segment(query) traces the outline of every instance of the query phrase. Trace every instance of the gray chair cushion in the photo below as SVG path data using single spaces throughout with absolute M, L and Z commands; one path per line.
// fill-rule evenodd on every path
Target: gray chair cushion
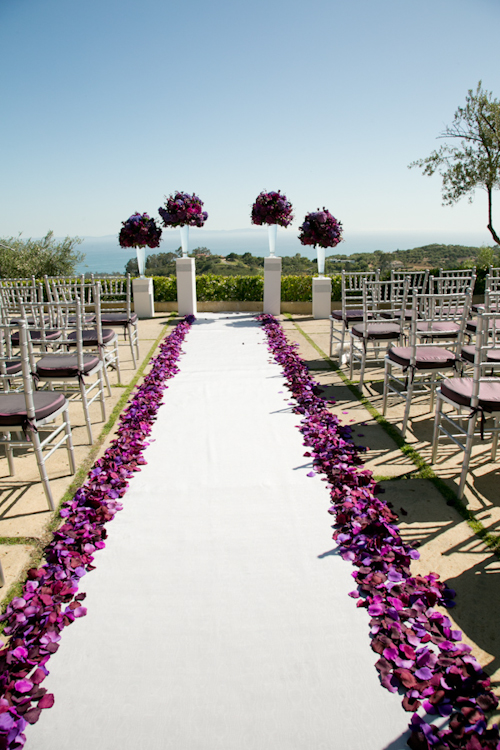
M 475 349 L 475 345 L 467 345 L 462 348 L 461 353 L 461 357 L 470 363 L 474 363 Z M 493 363 L 500 363 L 500 349 L 491 349 L 487 351 L 486 361 Z
M 79 372 L 78 365 L 77 356 L 70 354 L 60 354 L 43 356 L 36 364 L 36 373 L 40 378 L 61 377 L 77 377 Z M 83 374 L 86 374 L 98 366 L 100 361 L 99 357 L 89 354 L 83 354 Z
M 120 313 L 105 312 L 101 312 L 101 325 L 111 325 L 122 326 L 126 327 L 130 323 L 136 323 L 138 319 L 137 313 L 131 313 L 130 319 L 126 312 Z
M 87 329 L 82 332 L 83 346 L 88 346 L 97 347 L 98 340 L 97 339 L 97 329 Z M 103 343 L 106 344 L 113 340 L 116 336 L 116 332 L 111 329 L 102 329 L 102 335 Z M 71 331 L 67 337 L 70 342 L 74 341 L 76 346 L 76 331 Z
M 447 337 L 456 336 L 460 329 L 459 324 L 449 321 L 444 320 L 442 321 L 424 321 L 417 323 L 416 330 L 420 333 L 429 333 L 429 337 Z
M 393 323 L 379 323 L 375 322 L 373 323 L 369 323 L 367 327 L 367 338 L 370 340 L 388 340 L 398 338 L 401 333 L 400 325 Z M 362 338 L 364 334 L 365 324 L 352 326 L 352 332 L 355 336 Z
M 57 330 L 45 330 L 44 334 L 46 341 L 53 341 L 59 339 L 61 336 L 61 331 Z M 28 330 L 28 334 L 30 338 L 33 343 L 41 343 L 42 337 L 42 330 Z M 13 345 L 18 346 L 20 341 L 19 332 L 16 331 L 12 334 L 11 339 Z
M 19 426 L 23 427 L 26 421 L 27 417 L 25 398 L 22 393 L 0 393 L 0 426 Z M 60 409 L 66 402 L 65 396 L 61 393 L 44 391 L 42 392 L 34 392 L 33 397 L 35 409 L 35 419 L 40 420 L 46 418 Z
M 459 405 L 466 406 L 470 406 L 472 396 L 473 382 L 472 378 L 451 378 L 442 380 L 441 387 L 442 394 Z M 479 401 L 478 406 L 488 412 L 495 412 L 500 411 L 500 379 L 493 379 L 480 382 L 479 395 Z
M 451 352 L 443 348 L 437 347 L 417 347 L 416 354 L 416 369 L 438 369 L 442 367 L 452 367 L 456 361 L 455 355 Z M 412 347 L 393 347 L 388 352 L 387 356 L 394 362 L 404 367 L 410 366 Z

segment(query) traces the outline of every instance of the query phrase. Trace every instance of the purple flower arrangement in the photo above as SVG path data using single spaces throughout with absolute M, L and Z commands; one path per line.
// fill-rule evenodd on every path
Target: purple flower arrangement
M 270 225 L 277 224 L 286 228 L 293 220 L 292 205 L 285 196 L 280 193 L 280 191 L 267 193 L 263 191 L 258 196 L 252 207 L 251 218 L 253 224 L 259 225 L 266 224 Z
M 282 368 L 289 389 L 296 402 L 294 411 L 302 416 L 300 429 L 315 471 L 325 476 L 330 489 L 332 505 L 329 511 L 335 518 L 333 537 L 338 544 L 342 558 L 351 562 L 358 570 L 352 574 L 359 586 L 349 595 L 358 600 L 357 606 L 367 608 L 370 619 L 371 647 L 379 657 L 376 665 L 382 685 L 389 690 L 403 695 L 403 708 L 413 713 L 409 743 L 411 750 L 499 750 L 500 736 L 497 726 L 487 727 L 486 713 L 497 706 L 498 702 L 490 687 L 490 680 L 446 615 L 435 609 L 435 604 L 452 608 L 454 594 L 434 573 L 424 576 L 411 574 L 410 562 L 419 558 L 418 550 L 402 541 L 397 524 L 397 517 L 378 495 L 379 489 L 370 471 L 363 468 L 360 454 L 364 449 L 353 445 L 350 427 L 341 425 L 337 417 L 331 414 L 320 395 L 322 388 L 309 376 L 308 369 L 296 353 L 297 345 L 289 344 L 277 320 L 269 315 L 261 315 L 270 350 Z M 438 728 L 415 712 L 420 708 L 428 715 L 444 717 L 447 722 L 444 728 Z
M 158 209 L 161 216 L 166 227 L 174 227 L 187 226 L 202 227 L 208 217 L 208 213 L 203 211 L 203 202 L 195 194 L 191 195 L 185 193 L 178 192 L 166 199 L 165 208 L 161 207 Z
M 124 222 L 121 222 L 123 226 L 119 234 L 119 243 L 121 247 L 146 247 L 155 248 L 159 246 L 162 232 L 161 228 L 157 226 L 155 220 L 149 217 L 147 213 L 141 214 L 137 212 Z
M 334 247 L 342 240 L 342 224 L 327 210 L 324 207 L 323 210 L 307 214 L 299 230 L 299 239 L 301 244 L 319 246 L 323 248 Z
M 10 637 L 9 645 L 0 647 L 0 750 L 23 748 L 26 738 L 23 731 L 27 724 L 35 724 L 42 710 L 52 706 L 55 698 L 41 685 L 48 673 L 47 662 L 58 649 L 62 629 L 87 613 L 83 603 L 85 593 L 78 594 L 79 579 L 93 569 L 94 553 L 105 546 L 106 525 L 122 507 L 120 500 L 127 490 L 128 481 L 146 462 L 142 455 L 166 387 L 166 381 L 179 372 L 177 362 L 181 354 L 181 345 L 195 317 L 187 316 L 162 343 L 159 354 L 152 360 L 152 367 L 141 385 L 137 387 L 120 419 L 116 437 L 102 458 L 97 460 L 83 485 L 69 502 L 65 503 L 60 512 L 63 522 L 45 550 L 45 564 L 38 569 L 30 569 L 22 595 L 13 599 L 0 619 L 5 624 L 4 633 Z

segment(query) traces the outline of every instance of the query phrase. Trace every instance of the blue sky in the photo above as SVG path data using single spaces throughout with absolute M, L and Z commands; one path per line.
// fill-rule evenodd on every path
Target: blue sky
M 406 166 L 441 145 L 436 137 L 478 82 L 500 99 L 499 53 L 487 30 L 500 26 L 500 4 L 495 0 L 376 0 L 300 0 L 257 0 L 245 4 L 219 0 L 174 3 L 167 0 L 91 0 L 79 3 L 62 0 L 0 0 L 0 89 L 2 97 L 1 135 L 0 235 L 40 236 L 50 228 L 58 235 L 116 235 L 123 220 L 136 210 L 156 215 L 165 195 L 180 190 L 199 194 L 210 216 L 205 228 L 217 230 L 249 227 L 250 206 L 261 189 L 284 191 L 295 207 L 294 233 L 306 213 L 324 205 L 344 224 L 345 234 L 424 229 L 455 242 L 461 232 L 492 245 L 486 229 L 486 197 L 480 190 L 472 207 L 463 199 L 455 208 L 441 207 L 440 178 L 428 178 Z M 495 218 L 500 226 L 500 194 L 496 194 Z

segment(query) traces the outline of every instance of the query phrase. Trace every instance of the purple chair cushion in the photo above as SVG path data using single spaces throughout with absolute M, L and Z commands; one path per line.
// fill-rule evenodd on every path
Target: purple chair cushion
M 459 324 L 449 321 L 444 320 L 442 321 L 424 321 L 417 323 L 416 330 L 420 333 L 429 333 L 429 336 L 434 337 L 447 337 L 456 336 L 460 329 Z
M 441 390 L 442 394 L 459 405 L 466 406 L 470 406 L 472 396 L 473 384 L 472 378 L 456 378 L 444 379 L 441 383 Z M 488 412 L 495 412 L 500 411 L 500 380 L 496 379 L 492 379 L 480 382 L 479 395 L 479 401 L 478 405 Z
M 454 366 L 456 359 L 455 355 L 451 352 L 443 348 L 437 347 L 417 347 L 416 354 L 416 369 L 438 369 L 442 367 L 450 367 Z M 389 350 L 387 355 L 390 360 L 404 367 L 410 366 L 412 347 L 394 347 Z
M 53 341 L 59 339 L 61 336 L 61 331 L 55 330 L 45 330 L 45 341 Z M 28 334 L 33 342 L 41 342 L 42 336 L 42 330 L 28 330 Z M 20 341 L 19 332 L 15 331 L 11 337 L 11 341 L 14 346 L 18 346 Z
M 371 340 L 389 340 L 399 338 L 401 332 L 400 325 L 393 323 L 378 323 L 369 323 L 367 327 L 367 338 Z M 365 325 L 355 325 L 352 329 L 352 333 L 359 338 L 363 338 L 364 335 Z
M 485 308 L 485 304 L 483 303 L 479 303 L 477 304 L 473 304 L 471 308 L 473 312 L 477 312 L 480 310 L 484 310 Z M 491 304 L 490 307 L 490 312 L 500 312 L 500 305 L 496 304 Z
M 475 345 L 467 345 L 462 348 L 461 353 L 461 357 L 470 363 L 474 363 L 475 351 Z M 491 349 L 487 351 L 486 361 L 493 363 L 500 363 L 500 349 Z
M 83 346 L 88 346 L 97 347 L 97 329 L 87 329 L 82 332 Z M 106 344 L 112 341 L 116 337 L 116 333 L 111 329 L 102 329 L 102 335 L 103 343 Z M 68 336 L 68 340 L 76 345 L 76 338 L 77 334 L 76 331 L 71 331 Z
M 12 360 L 10 361 L 5 361 L 6 371 L 8 375 L 13 375 L 18 374 L 22 372 L 22 365 L 20 360 Z
M 61 355 L 48 355 L 41 358 L 36 365 L 36 373 L 40 378 L 63 377 L 77 377 L 79 372 L 78 365 L 77 356 L 70 354 L 65 354 Z M 99 365 L 100 359 L 92 354 L 83 354 L 83 375 L 89 372 Z
M 399 310 L 391 312 L 381 312 L 381 317 L 389 319 L 399 319 L 404 316 L 405 321 L 410 321 L 412 318 L 412 313 L 411 309 L 407 309 L 403 311 Z
M 130 319 L 126 312 L 120 313 L 105 312 L 101 312 L 101 321 L 102 325 L 113 325 L 126 327 L 130 323 L 137 323 L 138 317 L 136 313 L 131 313 Z
M 0 426 L 18 426 L 23 427 L 27 417 L 25 398 L 22 393 L 0 393 Z M 57 411 L 66 403 L 66 397 L 61 393 L 44 391 L 42 392 L 34 392 L 33 397 L 35 409 L 35 419 L 38 420 L 44 419 Z

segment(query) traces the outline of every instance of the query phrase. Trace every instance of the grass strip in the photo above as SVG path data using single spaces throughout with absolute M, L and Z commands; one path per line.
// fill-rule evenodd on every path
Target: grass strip
M 44 534 L 41 538 L 19 537 L 0 537 L 0 544 L 22 544 L 33 547 L 29 562 L 18 581 L 12 584 L 1 604 L 2 614 L 13 598 L 21 594 L 24 586 L 27 570 L 33 567 L 39 567 L 42 561 L 45 548 L 50 541 L 53 533 L 61 524 L 63 520 L 59 515 L 59 510 L 64 503 L 72 499 L 75 493 L 83 484 L 106 438 L 113 428 L 131 393 L 142 376 L 156 349 L 164 337 L 169 326 L 173 326 L 179 316 L 172 311 L 167 322 L 151 347 L 141 365 L 128 386 L 124 386 L 124 392 L 113 409 L 110 416 L 93 445 L 91 446 L 88 454 L 78 469 L 71 483 L 58 504 L 47 526 Z M 0 628 L 1 633 L 3 629 L 3 624 Z
M 289 319 L 300 333 L 325 361 L 331 370 L 335 371 L 349 390 L 366 409 L 372 417 L 392 439 L 400 450 L 406 456 L 414 463 L 418 470 L 412 477 L 428 479 L 445 499 L 447 504 L 453 507 L 467 523 L 477 537 L 500 558 L 500 535 L 491 534 L 476 517 L 473 511 L 467 508 L 463 501 L 458 498 L 456 493 L 440 478 L 435 473 L 418 452 L 410 445 L 406 443 L 400 432 L 375 409 L 369 400 L 361 391 L 345 374 L 337 364 L 330 359 L 315 342 L 293 319 L 291 314 L 285 312 L 284 316 Z

